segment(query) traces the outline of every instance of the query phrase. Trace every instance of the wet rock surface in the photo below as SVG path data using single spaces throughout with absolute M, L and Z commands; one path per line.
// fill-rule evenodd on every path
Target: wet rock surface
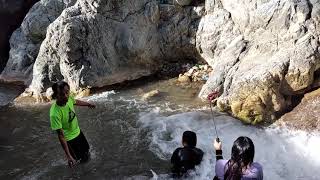
M 300 104 L 295 107 L 292 111 L 282 116 L 275 124 L 278 125 L 291 128 L 297 130 L 304 130 L 310 132 L 320 132 L 320 116 L 319 118 L 320 110 L 320 89 L 311 92 L 304 95 L 304 98 L 302 99 Z
M 27 16 L 24 23 L 15 33 L 25 35 L 12 37 L 12 55 L 5 72 L 0 76 L 4 79 L 19 79 L 29 86 L 30 95 L 37 97 L 45 96 L 45 92 L 54 81 L 65 80 L 70 84 L 72 90 L 87 89 L 129 81 L 157 73 L 168 62 L 181 64 L 191 60 L 197 63 L 207 63 L 213 69 L 209 76 L 199 76 L 195 72 L 191 77 L 182 73 L 180 80 L 187 82 L 189 77 L 190 81 L 206 80 L 199 95 L 203 100 L 213 91 L 219 91 L 221 95 L 217 100 L 217 104 L 220 110 L 229 112 L 236 117 L 247 123 L 256 124 L 265 122 L 270 123 L 274 122 L 278 114 L 282 114 L 295 104 L 293 100 L 319 85 L 320 51 L 319 35 L 320 3 L 314 0 L 310 1 L 277 0 L 263 1 L 259 0 L 233 2 L 224 0 L 210 1 L 194 6 L 179 6 L 154 0 L 129 1 L 125 0 L 117 1 L 113 0 L 109 1 L 86 0 L 66 1 L 58 5 L 58 1 L 42 0 L 42 6 L 34 7 Z M 34 23 L 30 17 L 38 18 L 37 13 L 42 13 L 46 7 L 56 7 L 49 18 L 50 22 L 41 18 Z
M 22 21 L 27 13 L 34 3 L 35 3 L 40 0 L 4 0 L 0 1 L 0 55 L 0 72 L 3 70 L 8 60 L 10 47 L 9 42 L 10 37 L 13 31 L 20 26 Z

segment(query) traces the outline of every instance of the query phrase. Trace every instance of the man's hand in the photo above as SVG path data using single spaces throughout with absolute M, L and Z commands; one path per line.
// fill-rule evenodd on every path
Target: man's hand
M 73 168 L 77 163 L 77 162 L 73 157 L 69 157 L 67 158 L 68 160 L 68 164 L 70 168 Z
M 76 100 L 75 105 L 80 106 L 86 106 L 92 109 L 96 107 L 95 105 L 85 101 L 77 100 L 76 98 L 75 102 Z
M 218 91 L 214 91 L 212 92 L 209 94 L 208 94 L 207 98 L 209 102 L 211 102 L 215 100 L 216 98 L 220 96 L 220 92 Z
M 218 143 L 216 138 L 214 141 L 214 146 L 215 150 L 222 150 L 222 144 L 220 140 Z

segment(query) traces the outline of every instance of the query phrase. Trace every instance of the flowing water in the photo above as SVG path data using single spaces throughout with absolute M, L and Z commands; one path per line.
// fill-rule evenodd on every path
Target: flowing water
M 212 142 L 215 137 L 215 133 L 208 106 L 196 100 L 197 88 L 183 88 L 170 81 L 164 81 L 124 90 L 102 92 L 84 99 L 96 104 L 97 108 L 92 110 L 84 107 L 76 108 L 80 126 L 91 146 L 92 159 L 86 164 L 77 165 L 74 169 L 69 169 L 66 165 L 63 151 L 60 145 L 56 134 L 50 130 L 48 112 L 51 104 L 33 105 L 11 105 L 0 109 L 0 179 L 169 179 L 170 163 L 170 157 L 175 148 L 181 146 L 181 136 L 184 130 L 192 130 L 196 132 L 198 137 L 198 145 L 205 153 L 203 161 L 196 169 L 189 179 L 213 179 L 215 159 Z M 286 179 L 290 180 L 299 179 L 318 180 L 320 165 L 320 135 L 301 132 L 294 132 L 273 127 L 254 127 L 245 125 L 225 114 L 215 113 L 218 132 L 223 143 L 224 158 L 230 158 L 230 151 L 233 141 L 239 136 L 248 136 L 253 139 L 256 149 L 255 160 L 264 166 L 264 179 L 277 180 Z M 141 93 L 158 88 L 162 92 L 158 97 L 146 102 L 141 100 Z

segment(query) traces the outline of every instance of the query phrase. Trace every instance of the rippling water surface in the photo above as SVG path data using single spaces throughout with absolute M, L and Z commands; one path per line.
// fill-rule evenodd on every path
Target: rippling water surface
M 37 105 L 12 105 L 0 108 L 0 179 L 167 179 L 170 167 L 169 159 L 174 149 L 180 146 L 182 133 L 186 130 L 194 130 L 198 136 L 198 146 L 205 151 L 204 160 L 189 179 L 212 179 L 214 175 L 214 154 L 212 143 L 214 136 L 214 129 L 208 107 L 196 99 L 197 88 L 191 89 L 182 88 L 175 85 L 173 81 L 165 81 L 125 90 L 101 92 L 85 99 L 96 104 L 97 108 L 93 110 L 84 107 L 76 108 L 80 126 L 87 138 L 91 146 L 92 159 L 89 163 L 80 165 L 73 169 L 67 168 L 63 151 L 60 145 L 56 134 L 50 130 L 48 112 L 51 104 Z M 239 136 L 244 135 L 252 138 L 256 147 L 255 160 L 263 165 L 265 179 L 275 180 L 288 179 L 303 179 L 314 180 L 319 179 L 320 157 L 320 136 L 301 132 L 293 132 L 279 129 L 275 127 L 258 128 L 244 125 L 229 116 L 219 113 L 214 113 L 223 147 L 225 158 L 230 157 L 230 151 L 233 141 Z M 141 100 L 141 93 L 158 88 L 162 92 L 158 97 L 146 102 Z M 0 91 L 5 94 L 7 93 L 0 86 Z

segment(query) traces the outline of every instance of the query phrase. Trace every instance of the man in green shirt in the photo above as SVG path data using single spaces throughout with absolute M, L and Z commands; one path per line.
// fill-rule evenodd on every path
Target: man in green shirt
M 70 88 L 66 82 L 62 81 L 57 83 L 53 84 L 52 88 L 53 92 L 52 99 L 56 100 L 52 104 L 50 110 L 50 119 L 51 129 L 56 131 L 58 133 L 58 137 L 67 157 L 69 167 L 75 166 L 76 161 L 84 162 L 88 161 L 90 156 L 89 151 L 89 145 L 84 135 L 81 131 L 78 124 L 78 120 L 75 113 L 74 105 L 81 106 L 86 106 L 92 108 L 96 106 L 87 102 L 74 99 L 72 96 L 69 96 Z

